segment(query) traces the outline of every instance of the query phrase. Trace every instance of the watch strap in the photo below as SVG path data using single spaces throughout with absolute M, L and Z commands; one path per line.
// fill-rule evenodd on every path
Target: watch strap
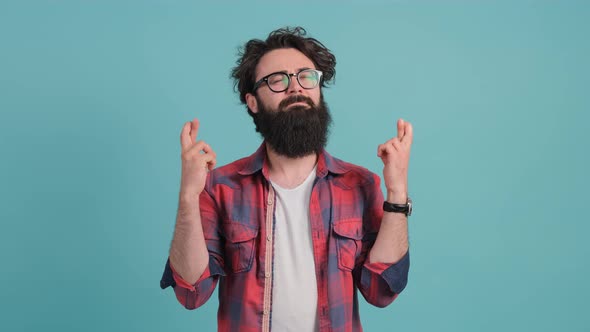
M 383 206 L 383 210 L 387 212 L 402 213 L 406 215 L 406 216 L 410 216 L 412 211 L 412 203 L 411 199 L 408 199 L 407 203 L 403 204 L 397 204 L 384 201 Z

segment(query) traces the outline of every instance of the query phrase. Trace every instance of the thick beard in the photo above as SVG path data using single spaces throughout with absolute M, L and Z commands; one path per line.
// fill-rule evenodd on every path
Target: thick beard
M 318 153 L 326 146 L 331 120 L 331 116 L 322 95 L 320 99 L 319 105 L 315 105 L 312 100 L 308 97 L 300 95 L 295 95 L 287 98 L 281 102 L 276 110 L 269 109 L 265 107 L 261 100 L 256 97 L 259 111 L 255 116 L 254 120 L 258 131 L 274 151 L 281 155 L 291 158 L 300 158 L 314 153 Z M 288 108 L 288 106 L 296 102 L 305 102 L 308 106 L 295 106 Z

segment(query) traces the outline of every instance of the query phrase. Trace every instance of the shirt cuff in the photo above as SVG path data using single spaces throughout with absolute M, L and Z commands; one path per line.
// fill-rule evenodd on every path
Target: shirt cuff
M 212 276 L 218 275 L 225 276 L 223 269 L 217 265 L 215 261 L 210 256 L 209 265 L 205 269 L 201 276 L 194 284 L 190 284 L 179 275 L 175 270 L 171 264 L 169 258 L 168 258 L 162 278 L 160 282 L 160 287 L 164 289 L 170 286 L 174 287 L 179 286 L 188 290 L 195 291 L 195 287 L 197 287 L 200 282 Z
M 365 265 L 366 269 L 375 274 L 380 275 L 387 284 L 392 292 L 397 294 L 401 293 L 407 284 L 410 261 L 409 249 L 404 256 L 395 264 L 375 262 L 377 263 L 366 263 Z

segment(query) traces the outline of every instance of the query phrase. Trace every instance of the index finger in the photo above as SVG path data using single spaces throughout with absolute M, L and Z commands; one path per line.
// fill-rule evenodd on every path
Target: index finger
M 186 122 L 183 127 L 181 133 L 180 139 L 181 143 L 181 146 L 183 150 L 191 146 L 191 139 L 190 134 L 191 124 L 190 122 Z

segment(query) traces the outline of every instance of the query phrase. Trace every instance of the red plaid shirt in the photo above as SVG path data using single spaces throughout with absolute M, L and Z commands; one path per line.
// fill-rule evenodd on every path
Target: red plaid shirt
M 206 186 L 200 197 L 201 218 L 206 242 L 210 257 L 208 266 L 197 282 L 191 285 L 180 277 L 168 261 L 161 282 L 162 289 L 172 285 L 178 300 L 186 309 L 196 309 L 208 300 L 219 281 L 218 331 L 270 331 L 272 309 L 274 220 L 275 194 L 269 183 L 265 143 L 254 154 L 209 172 Z M 409 252 L 396 264 L 369 263 L 368 253 L 374 243 L 382 218 L 383 197 L 378 176 L 364 168 L 344 162 L 323 151 L 319 157 L 310 203 L 310 217 L 318 297 L 318 314 L 320 331 L 362 331 L 358 306 L 357 287 L 368 302 L 381 308 L 390 304 L 405 287 L 409 268 Z

